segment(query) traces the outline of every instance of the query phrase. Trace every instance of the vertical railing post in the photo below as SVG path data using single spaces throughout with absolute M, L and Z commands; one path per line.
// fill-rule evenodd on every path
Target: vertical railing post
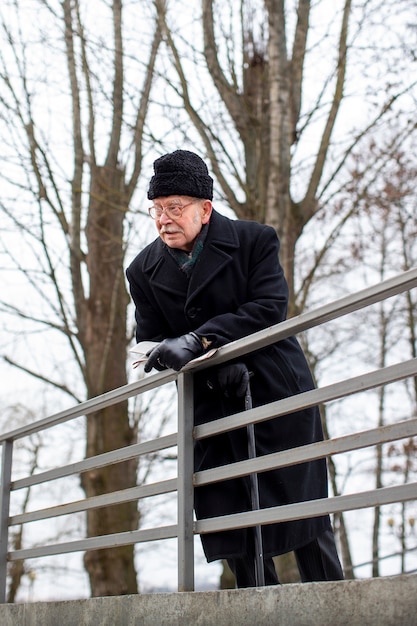
M 13 452 L 13 441 L 5 441 L 2 445 L 1 476 L 0 493 L 0 603 L 5 603 L 6 599 L 7 567 L 8 541 L 10 493 L 11 481 L 12 454 Z
M 194 468 L 193 435 L 194 410 L 193 399 L 193 373 L 181 373 L 178 377 L 178 514 L 178 591 L 194 591 L 194 543 L 193 520 L 193 474 Z

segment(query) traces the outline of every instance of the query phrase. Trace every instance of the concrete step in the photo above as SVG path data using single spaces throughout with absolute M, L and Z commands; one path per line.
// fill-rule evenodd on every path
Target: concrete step
M 87 600 L 8 605 L 0 606 L 0 626 L 180 626 L 370 626 L 417 626 L 417 574 L 400 576 L 350 581 L 293 584 L 255 589 L 176 593 L 150 594 L 94 598 Z

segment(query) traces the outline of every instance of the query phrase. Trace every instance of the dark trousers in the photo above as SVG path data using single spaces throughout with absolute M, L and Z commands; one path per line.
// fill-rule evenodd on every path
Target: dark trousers
M 335 545 L 334 536 L 332 530 L 327 530 L 308 544 L 294 551 L 297 564 L 302 582 L 323 581 L 342 580 L 344 576 Z M 256 586 L 255 571 L 255 562 L 253 545 L 249 551 L 253 554 L 227 560 L 230 567 L 236 578 L 236 586 L 240 588 Z M 264 558 L 265 585 L 278 585 L 279 581 L 272 558 Z

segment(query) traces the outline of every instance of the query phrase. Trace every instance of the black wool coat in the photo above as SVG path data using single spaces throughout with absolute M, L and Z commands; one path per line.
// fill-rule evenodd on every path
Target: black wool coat
M 212 341 L 215 348 L 283 321 L 287 314 L 288 289 L 279 260 L 279 241 L 273 228 L 255 222 L 229 219 L 213 210 L 204 247 L 189 279 L 181 270 L 159 237 L 138 254 L 127 270 L 131 294 L 136 307 L 137 341 L 150 340 L 159 341 L 167 337 L 176 337 L 191 331 Z M 293 395 L 313 388 L 312 378 L 303 351 L 294 336 L 242 357 L 252 373 L 251 386 L 254 407 Z M 325 459 L 258 474 L 261 508 L 327 497 L 327 472 Z M 321 440 L 323 436 L 319 412 L 316 407 L 269 420 L 255 426 L 256 446 L 258 456 Z M 195 508 L 197 519 L 251 510 L 248 477 L 197 488 L 195 492 Z M 330 527 L 329 516 L 263 526 L 264 556 L 272 556 L 287 552 L 307 544 Z M 195 423 L 200 424 L 243 410 L 243 399 L 228 398 L 216 388 L 216 367 L 195 374 Z M 195 471 L 202 470 L 248 458 L 246 428 L 242 428 L 195 443 Z M 201 537 L 207 561 L 245 554 L 249 531 L 245 529 L 207 534 Z

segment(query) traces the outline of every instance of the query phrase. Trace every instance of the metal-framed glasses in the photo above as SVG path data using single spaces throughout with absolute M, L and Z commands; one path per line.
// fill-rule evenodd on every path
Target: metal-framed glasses
M 183 205 L 177 204 L 172 204 L 165 207 L 159 206 L 151 206 L 148 210 L 149 214 L 153 220 L 159 220 L 165 211 L 166 217 L 174 219 L 181 218 L 184 210 L 189 206 L 194 203 L 194 200 Z

